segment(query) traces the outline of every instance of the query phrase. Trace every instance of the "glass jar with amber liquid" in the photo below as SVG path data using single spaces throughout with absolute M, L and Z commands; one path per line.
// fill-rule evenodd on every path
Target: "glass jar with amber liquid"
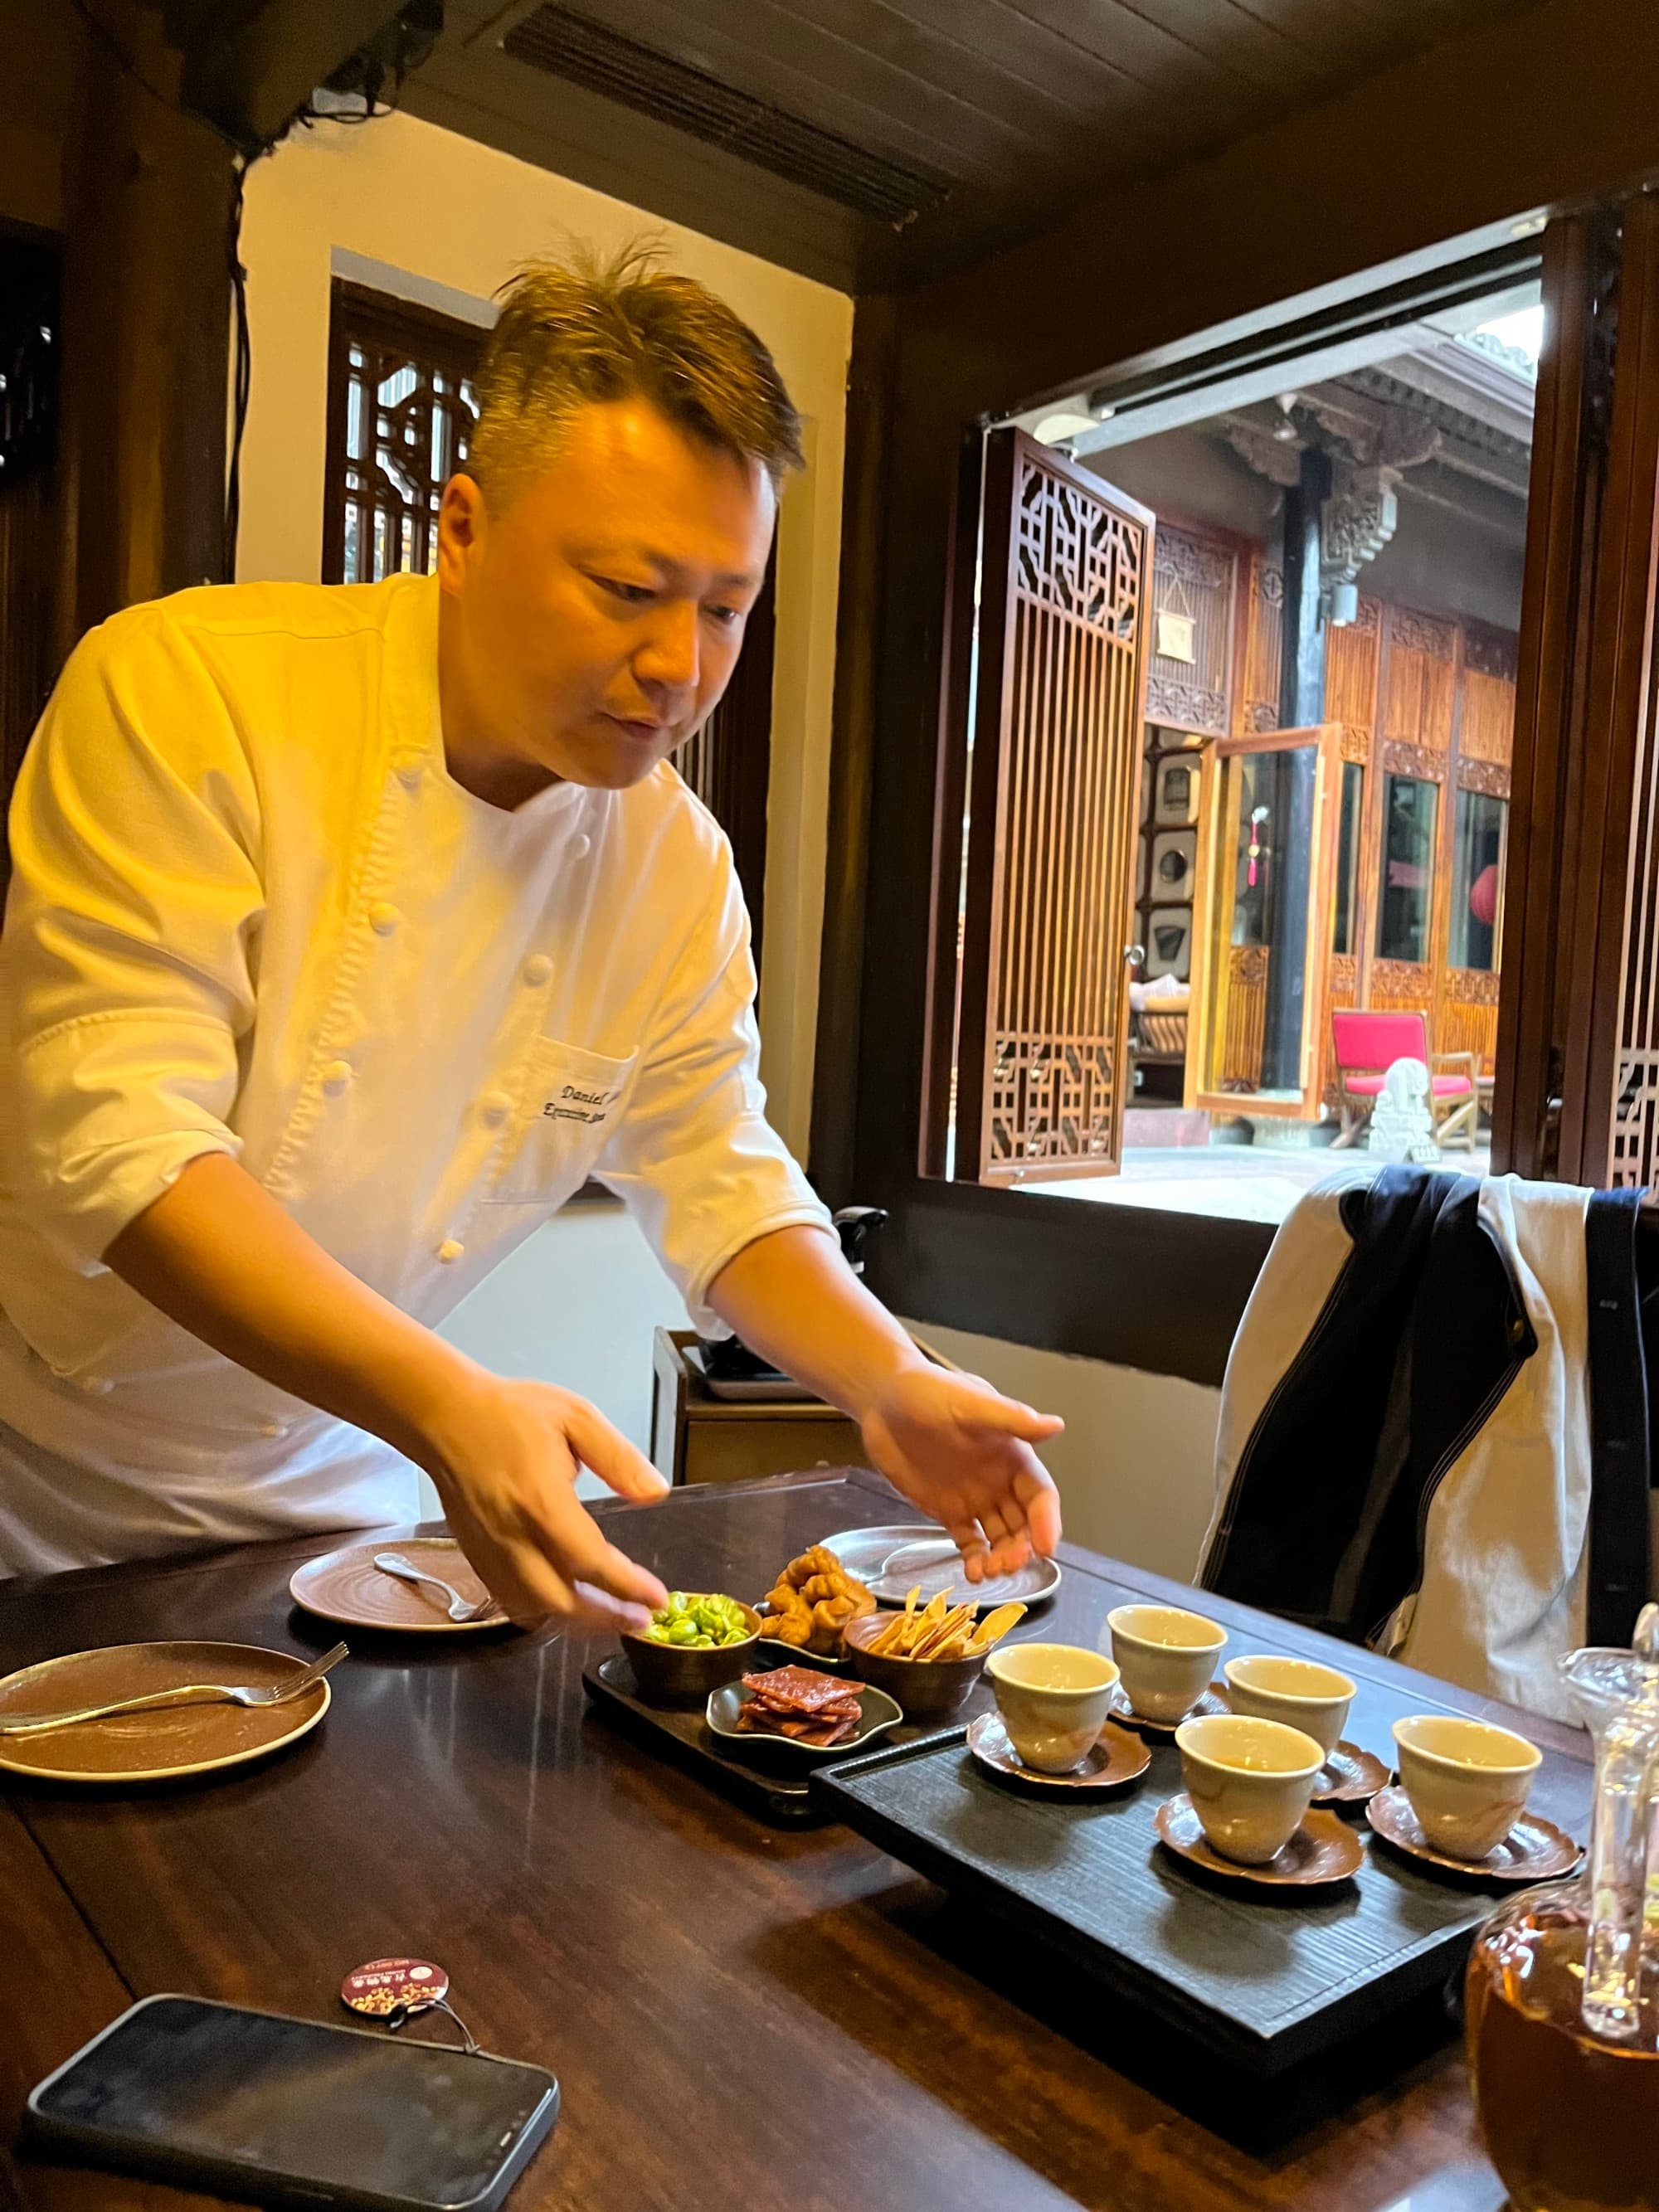
M 1596 1782 L 1589 1855 L 1581 1879 L 1522 1892 L 1499 1909 L 1479 1932 L 1471 1954 L 1465 1990 L 1468 2046 L 1481 2134 L 1516 2212 L 1659 2212 L 1659 1607 L 1648 1607 L 1638 1625 L 1635 1650 L 1581 1650 L 1562 1663 L 1574 1696 L 1596 1740 Z

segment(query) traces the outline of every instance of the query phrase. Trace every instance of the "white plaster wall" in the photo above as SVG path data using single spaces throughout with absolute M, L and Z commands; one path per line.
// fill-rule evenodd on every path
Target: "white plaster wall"
M 1067 1430 L 1042 1454 L 1060 1487 L 1066 1537 L 1114 1558 L 1183 1580 L 1191 1580 L 1211 1509 L 1214 1446 L 1220 1391 L 1191 1382 L 922 1323 L 912 1323 L 914 1333 L 957 1364 L 1042 1411 L 1062 1416 Z

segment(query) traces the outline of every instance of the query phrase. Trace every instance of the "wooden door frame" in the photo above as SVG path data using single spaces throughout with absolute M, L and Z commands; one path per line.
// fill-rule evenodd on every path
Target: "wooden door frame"
M 1201 942 L 1195 929 L 1188 1104 L 1199 1110 L 1234 1118 L 1241 1115 L 1311 1121 L 1322 1118 L 1325 1034 L 1328 1018 L 1330 924 L 1334 910 L 1336 840 L 1340 817 L 1341 724 L 1327 723 L 1298 729 L 1248 733 L 1217 740 L 1206 749 L 1204 767 L 1207 785 L 1200 799 L 1208 829 L 1200 842 Z M 1303 1085 L 1294 1098 L 1269 1098 L 1207 1090 L 1203 1079 L 1216 1024 L 1212 1010 L 1211 952 L 1225 880 L 1222 806 L 1226 760 L 1299 749 L 1312 744 L 1316 759 L 1304 975 L 1304 1014 L 1300 1055 Z

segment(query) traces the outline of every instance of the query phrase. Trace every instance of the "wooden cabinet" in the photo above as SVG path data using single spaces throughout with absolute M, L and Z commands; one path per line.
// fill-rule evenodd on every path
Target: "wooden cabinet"
M 725 1401 L 715 1397 L 684 1353 L 698 1341 L 693 1332 L 659 1329 L 655 1330 L 650 1455 L 653 1464 L 676 1485 L 731 1482 L 814 1468 L 863 1465 L 866 1457 L 857 1425 L 830 1407 L 808 1397 L 794 1400 Z

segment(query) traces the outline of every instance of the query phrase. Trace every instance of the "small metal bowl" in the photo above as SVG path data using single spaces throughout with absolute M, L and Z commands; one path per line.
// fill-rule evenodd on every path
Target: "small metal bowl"
M 714 1691 L 737 1679 L 752 1666 L 762 1624 L 759 1615 L 749 1605 L 741 1606 L 749 1633 L 743 1641 L 718 1646 L 678 1646 L 658 1643 L 642 1635 L 623 1631 L 619 1641 L 633 1670 L 641 1696 L 648 1703 L 668 1705 L 702 1705 Z M 686 1593 L 694 1599 L 710 1593 Z
M 987 1654 L 945 1661 L 915 1660 L 872 1654 L 865 1646 L 893 1624 L 891 1613 L 878 1613 L 848 1623 L 843 1632 L 843 1646 L 854 1674 L 894 1697 L 911 1719 L 942 1719 L 952 1717 L 964 1706 L 982 1674 Z

